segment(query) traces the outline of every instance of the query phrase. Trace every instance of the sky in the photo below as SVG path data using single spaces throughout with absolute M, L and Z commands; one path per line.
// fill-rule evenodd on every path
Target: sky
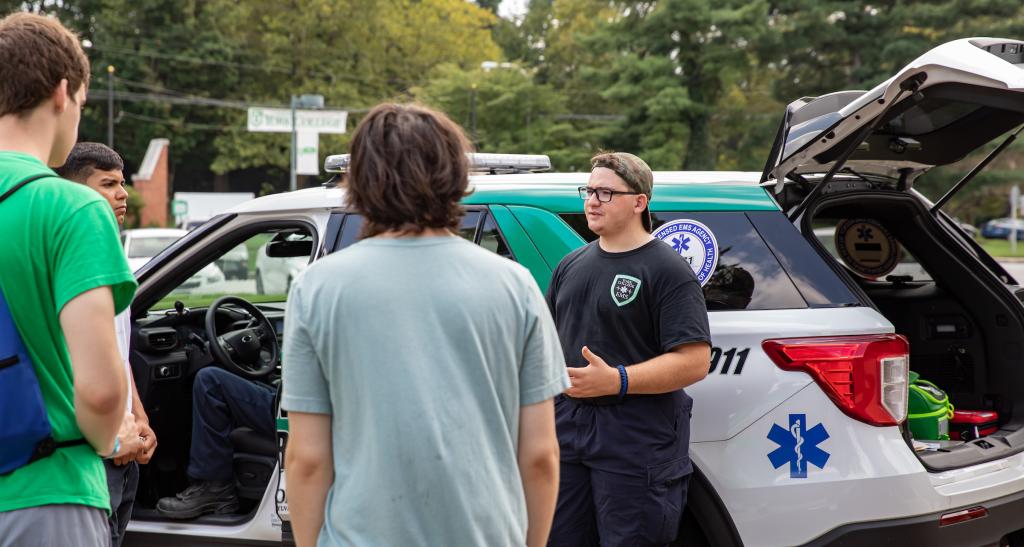
M 503 0 L 499 7 L 499 15 L 503 17 L 518 16 L 525 14 L 527 7 L 528 0 Z

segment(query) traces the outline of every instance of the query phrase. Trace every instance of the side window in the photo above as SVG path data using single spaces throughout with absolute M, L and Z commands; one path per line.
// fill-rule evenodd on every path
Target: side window
M 462 219 L 459 230 L 459 235 L 470 242 L 474 243 L 481 213 L 478 211 L 469 211 Z
M 362 215 L 351 213 L 346 215 L 342 228 L 341 235 L 336 246 L 335 250 L 340 250 L 358 242 L 364 221 Z M 459 230 L 459 235 L 464 238 L 470 241 L 474 241 L 481 213 L 478 211 L 470 211 L 462 219 Z
M 514 256 L 501 234 L 496 222 L 491 215 L 483 211 L 468 211 L 460 223 L 458 234 L 466 240 L 477 243 L 484 248 L 501 256 L 514 260 Z M 357 242 L 364 220 L 361 215 L 351 213 L 346 215 L 339 240 L 334 250 L 339 250 Z M 483 227 L 479 226 L 483 216 Z
M 492 216 L 488 214 L 479 235 L 479 243 L 482 247 L 503 257 L 515 260 L 500 231 L 496 222 Z
M 314 237 L 306 228 L 296 227 L 267 229 L 252 235 L 242 242 L 222 250 L 187 279 L 180 283 L 155 305 L 152 309 L 170 309 L 176 300 L 180 300 L 188 307 L 200 307 L 208 305 L 221 296 L 232 295 L 241 297 L 252 302 L 285 302 L 292 280 L 308 265 L 314 244 Z
M 716 268 L 703 287 L 708 311 L 725 310 L 754 310 L 807 308 L 807 303 L 760 236 L 743 212 L 687 213 L 654 213 L 654 229 L 667 222 L 682 219 L 690 219 L 703 223 L 710 229 L 718 243 L 719 256 Z
M 811 291 L 797 286 L 794 273 L 783 266 L 790 261 L 780 262 L 770 245 L 744 212 L 657 212 L 653 216 L 655 230 L 667 222 L 684 219 L 695 220 L 707 226 L 713 234 L 718 246 L 718 262 L 703 288 L 708 311 L 729 310 L 798 309 L 816 305 L 821 297 L 805 298 L 805 293 Z M 816 261 L 818 266 L 830 276 L 835 284 L 841 285 L 841 281 L 828 268 L 780 212 L 766 212 L 780 217 L 788 231 L 772 236 L 786 240 L 790 245 L 803 248 L 808 254 L 804 259 Z M 582 214 L 562 214 L 563 219 L 587 241 L 593 241 L 598 237 L 586 227 L 586 217 Z M 857 299 L 843 287 L 843 294 L 828 305 L 834 306 L 845 305 Z
M 746 214 L 781 264 L 805 299 L 811 307 L 857 306 L 862 304 L 846 284 L 797 229 L 782 213 L 773 211 L 753 211 Z
M 353 214 L 346 214 L 344 220 L 340 237 L 334 250 L 339 250 L 347 247 L 357 242 L 363 226 L 364 220 L 361 215 Z

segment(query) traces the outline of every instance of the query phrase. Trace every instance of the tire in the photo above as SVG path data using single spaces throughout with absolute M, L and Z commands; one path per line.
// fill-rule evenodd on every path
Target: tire
M 695 468 L 690 480 L 687 504 L 680 522 L 680 530 L 677 539 L 672 545 L 676 547 L 742 547 L 743 543 L 736 528 L 723 503 L 706 478 L 699 469 Z

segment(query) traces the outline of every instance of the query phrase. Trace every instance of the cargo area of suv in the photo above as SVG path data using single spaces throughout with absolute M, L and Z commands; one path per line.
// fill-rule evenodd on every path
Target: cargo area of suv
M 1005 457 L 1024 449 L 1024 403 L 1019 386 L 1024 385 L 1024 370 L 1020 367 L 1024 325 L 1024 308 L 1014 294 L 1019 287 L 1003 283 L 1011 280 L 1001 269 L 994 271 L 978 258 L 982 251 L 973 247 L 950 223 L 931 215 L 917 196 L 894 192 L 852 192 L 821 201 L 806 213 L 803 233 L 817 233 L 816 244 L 829 254 L 850 280 L 910 343 L 910 369 L 942 389 L 957 410 L 994 411 L 999 416 L 997 432 L 964 441 L 944 443 L 942 448 L 917 451 L 922 463 L 931 470 L 945 470 Z M 821 236 L 823 229 L 834 234 L 845 219 L 867 219 L 888 231 L 898 247 L 900 262 L 889 274 L 876 277 L 859 273 L 843 260 L 835 242 Z
M 1024 369 L 1020 365 L 1024 348 L 1024 313 L 1018 284 L 941 210 L 943 205 L 1013 142 L 1024 126 L 1024 41 L 974 37 L 945 44 L 914 60 L 889 80 L 868 91 L 844 91 L 795 101 L 788 106 L 762 177 L 788 216 L 843 278 L 894 325 L 896 331 L 910 342 L 910 369 L 949 397 L 948 418 L 983 416 L 990 421 L 970 434 L 953 431 L 950 440 L 912 438 L 913 425 L 903 425 L 906 439 L 928 470 L 942 471 L 999 459 L 1024 450 Z M 969 172 L 934 204 L 914 189 L 915 182 L 932 168 L 957 162 L 985 149 Z

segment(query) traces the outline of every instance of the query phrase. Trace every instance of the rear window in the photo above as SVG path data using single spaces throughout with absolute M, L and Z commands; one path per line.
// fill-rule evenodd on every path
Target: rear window
M 718 243 L 719 255 L 718 264 L 703 288 L 708 311 L 792 309 L 861 305 L 858 299 L 803 238 L 792 224 L 779 211 L 759 211 L 755 212 L 661 212 L 653 214 L 655 230 L 666 222 L 684 219 L 694 220 L 708 226 Z M 560 216 L 589 243 L 598 237 L 587 228 L 585 214 L 573 213 Z

